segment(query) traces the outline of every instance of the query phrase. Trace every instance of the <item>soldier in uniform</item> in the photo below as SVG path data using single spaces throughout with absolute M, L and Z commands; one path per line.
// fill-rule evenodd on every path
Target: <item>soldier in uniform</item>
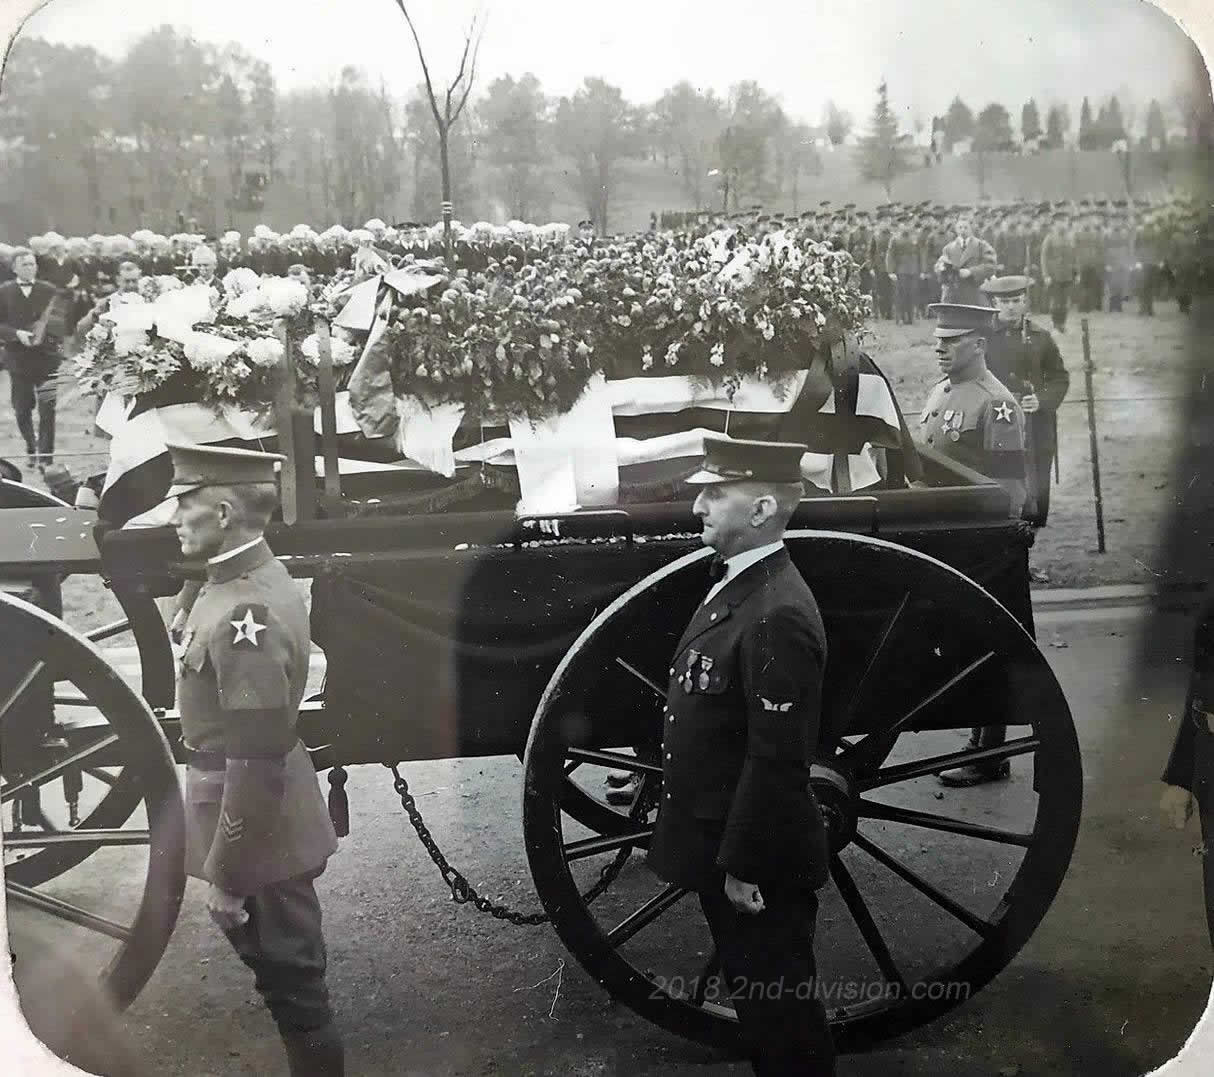
M 662 799 L 647 862 L 662 879 L 698 892 L 749 1048 L 755 1072 L 761 1075 L 826 1075 L 835 1073 L 834 1050 L 825 1011 L 814 985 L 813 936 L 818 890 L 828 878 L 828 847 L 822 816 L 809 786 L 809 765 L 818 743 L 826 638 L 817 603 L 783 545 L 783 534 L 802 493 L 800 462 L 805 445 L 737 440 L 707 435 L 703 468 L 687 481 L 703 487 L 692 509 L 703 521 L 703 542 L 716 550 L 712 587 L 692 618 L 672 658 L 664 719 L 664 775 Z
M 1126 201 L 1114 202 L 1114 215 L 1110 223 L 1106 247 L 1107 290 L 1110 312 L 1122 312 L 1125 299 L 1130 295 L 1130 280 L 1134 259 L 1132 235 L 1124 216 Z
M 896 301 L 896 314 L 898 323 L 914 324 L 917 293 L 922 265 L 920 245 L 911 231 L 909 219 L 900 219 L 885 251 L 883 260 L 888 280 L 894 285 Z
M 1025 506 L 1024 416 L 1013 394 L 991 374 L 986 365 L 986 338 L 990 336 L 995 309 L 938 303 L 931 308 L 938 318 L 936 352 L 945 378 L 932 390 L 920 419 L 920 441 L 995 480 L 1009 493 L 1011 516 L 1020 516 Z M 1004 779 L 1010 776 L 1010 762 L 1005 759 L 992 764 L 969 765 L 940 772 L 940 783 L 951 786 L 971 786 Z M 1006 741 L 1006 725 L 991 725 L 972 728 L 970 742 L 972 749 L 997 747 Z
M 1102 310 L 1105 281 L 1106 251 L 1105 237 L 1095 214 L 1088 213 L 1075 236 L 1075 251 L 1079 280 L 1077 303 L 1078 310 L 1082 313 Z
M 1027 315 L 1027 292 L 1030 282 L 1026 276 L 1005 276 L 988 280 L 983 287 L 984 293 L 992 299 L 998 311 L 996 327 L 987 339 L 986 360 L 988 369 L 1017 399 L 1026 418 L 1026 519 L 1037 528 L 1047 526 L 1052 465 L 1057 449 L 1057 410 L 1069 389 L 1069 377 L 1054 339 L 1048 331 L 1032 324 Z
M 1046 299 L 1055 329 L 1065 333 L 1072 283 L 1076 273 L 1077 264 L 1075 242 L 1068 229 L 1066 212 L 1054 212 L 1052 229 L 1042 242 L 1040 260 L 1045 288 Z
M 1206 605 L 1199 616 L 1195 633 L 1193 661 L 1184 712 L 1162 779 L 1164 786 L 1160 806 L 1166 822 L 1178 829 L 1183 829 L 1197 807 L 1205 850 L 1203 857 L 1203 878 L 1208 930 L 1214 945 L 1214 852 L 1209 851 L 1214 845 L 1214 603 Z
M 1153 316 L 1155 299 L 1159 288 L 1160 264 L 1163 259 L 1163 238 L 1161 226 L 1153 215 L 1148 213 L 1140 217 L 1134 239 L 1135 269 L 1138 284 L 1139 314 L 1145 316 Z
M 169 444 L 175 474 L 169 496 L 179 499 L 172 521 L 186 558 L 206 558 L 206 578 L 186 618 L 178 693 L 183 744 L 187 762 L 187 873 L 210 882 L 207 909 L 244 963 L 255 972 L 256 985 L 276 1023 L 284 1043 L 292 1077 L 333 1077 L 344 1072 L 343 1045 L 332 1016 L 325 979 L 326 952 L 314 883 L 338 844 L 310 759 L 295 730 L 309 667 L 310 635 L 307 609 L 291 578 L 265 542 L 263 531 L 277 505 L 274 465 L 284 457 L 237 449 Z
M 891 220 L 890 206 L 882 206 L 878 210 L 869 259 L 874 279 L 874 290 L 877 313 L 880 318 L 891 321 L 894 317 L 895 283 L 885 270 L 886 256 L 896 225 Z

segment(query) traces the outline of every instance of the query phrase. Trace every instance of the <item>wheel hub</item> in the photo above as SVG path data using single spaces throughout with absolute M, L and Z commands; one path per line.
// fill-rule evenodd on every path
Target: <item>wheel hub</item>
M 858 792 L 854 779 L 847 773 L 831 764 L 816 762 L 810 767 L 810 787 L 819 806 L 826 831 L 831 855 L 836 854 L 849 844 L 855 835 L 858 817 Z

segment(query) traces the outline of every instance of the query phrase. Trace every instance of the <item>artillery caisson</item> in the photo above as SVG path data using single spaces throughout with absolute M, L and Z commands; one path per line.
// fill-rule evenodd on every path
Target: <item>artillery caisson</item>
M 299 733 L 339 793 L 346 765 L 516 753 L 524 759 L 522 796 L 527 852 L 544 914 L 517 915 L 484 899 L 443 859 L 400 778 L 396 786 L 455 897 L 522 924 L 549 920 L 571 952 L 611 995 L 672 1032 L 715 1045 L 737 1044 L 737 1021 L 717 978 L 695 900 L 658 880 L 643 864 L 661 787 L 660 731 L 667 656 L 708 585 L 707 558 L 689 500 L 523 519 L 483 465 L 476 496 L 451 511 L 426 492 L 356 498 L 287 467 L 283 480 L 307 491 L 319 510 L 271 526 L 267 540 L 295 577 L 311 580 L 313 633 L 327 660 L 324 690 L 304 705 Z M 879 490 L 802 500 L 787 537 L 792 556 L 821 603 L 829 640 L 822 737 L 811 781 L 830 828 L 833 856 L 818 923 L 819 984 L 841 1045 L 855 1046 L 923 1024 L 973 995 L 1013 959 L 1046 913 L 1065 875 L 1078 828 L 1082 782 L 1077 740 L 1067 702 L 1034 640 L 1027 557 L 1032 532 L 1007 517 L 1007 497 L 996 483 L 927 452 L 924 488 Z M 172 649 L 155 598 L 174 594 L 201 566 L 184 563 L 170 529 L 113 530 L 95 540 L 92 515 L 57 504 L 18 504 L 11 498 L 0 533 L 0 573 L 15 596 L 0 597 L 4 834 L 9 907 L 117 943 L 102 962 L 102 977 L 120 1002 L 130 1001 L 150 975 L 170 935 L 183 887 Z M 82 572 L 102 573 L 127 616 L 87 640 L 29 602 L 38 580 Z M 73 895 L 72 873 L 95 863 L 98 870 L 143 871 L 141 905 L 132 917 L 82 908 Z M 1013 780 L 980 790 L 941 791 L 933 775 L 952 766 L 1012 759 Z M 139 654 L 138 688 L 107 666 L 95 642 L 128 631 Z M 641 775 L 632 804 L 612 806 L 603 795 L 609 769 Z M 998 748 L 969 748 L 972 725 L 1008 725 L 1007 742 Z M 137 857 L 112 869 L 100 865 L 110 853 Z M 292 448 L 292 461 L 314 455 L 306 439 Z

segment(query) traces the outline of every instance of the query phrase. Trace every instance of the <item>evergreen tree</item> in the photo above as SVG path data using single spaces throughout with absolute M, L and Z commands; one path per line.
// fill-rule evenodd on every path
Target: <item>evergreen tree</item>
M 1039 139 L 1042 134 L 1041 122 L 1038 107 L 1034 99 L 1030 99 L 1022 108 L 1021 121 L 1021 134 L 1023 141 L 1027 143 L 1035 139 Z
M 1118 98 L 1115 94 L 1111 99 L 1106 113 L 1105 130 L 1109 147 L 1119 140 L 1125 139 L 1127 135 L 1124 119 Z
M 1157 99 L 1152 99 L 1149 105 L 1146 120 L 1145 141 L 1149 150 L 1157 150 L 1165 148 L 1167 143 L 1167 135 L 1166 126 L 1161 106 Z
M 949 150 L 956 143 L 973 137 L 975 130 L 975 120 L 972 112 L 966 104 L 957 96 L 951 103 L 947 111 L 944 122 L 945 126 L 946 146 Z
M 1095 133 L 1090 104 L 1088 99 L 1085 95 L 1082 102 L 1080 117 L 1078 140 L 1078 146 L 1080 150 L 1089 150 L 1094 148 L 1093 141 Z
M 877 91 L 877 99 L 870 123 L 870 132 L 861 139 L 856 159 L 862 175 L 867 180 L 880 182 L 888 198 L 892 196 L 892 186 L 898 177 L 911 170 L 907 140 L 898 134 L 896 118 L 889 104 L 887 85 L 883 80 Z

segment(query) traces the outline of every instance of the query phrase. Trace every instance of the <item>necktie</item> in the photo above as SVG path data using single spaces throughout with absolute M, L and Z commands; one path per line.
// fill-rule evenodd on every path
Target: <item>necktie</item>
M 727 567 L 725 559 L 718 553 L 710 560 L 709 573 L 710 580 L 714 583 L 718 582 L 724 579 L 727 573 Z

